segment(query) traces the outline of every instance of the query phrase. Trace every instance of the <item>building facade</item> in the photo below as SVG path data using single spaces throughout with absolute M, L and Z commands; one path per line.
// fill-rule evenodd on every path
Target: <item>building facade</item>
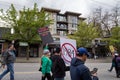
M 60 13 L 60 10 L 48 8 L 43 8 L 45 7 L 41 8 L 42 11 L 43 9 L 46 13 L 47 16 L 47 14 L 49 15 L 48 18 L 54 21 L 53 22 L 53 23 L 49 25 L 48 26 L 49 29 L 52 36 L 54 40 L 55 41 L 59 41 L 60 37 L 67 37 L 68 34 L 73 34 L 77 29 L 78 23 L 79 25 L 79 20 L 84 20 L 85 18 L 80 17 L 81 13 L 72 12 L 68 11 L 67 10 L 64 14 Z M 16 43 L 15 41 L 16 44 L 17 54 L 18 57 L 26 57 L 27 50 L 27 46 L 26 43 L 22 42 L 17 41 L 19 42 Z M 39 57 L 41 53 L 40 54 L 41 50 L 41 44 L 39 43 L 35 43 L 37 44 L 30 44 L 30 51 L 29 56 L 32 57 Z M 3 40 L 1 36 L 0 42 L 1 40 L 0 45 L 0 53 L 1 53 L 5 43 L 7 42 Z M 0 28 L 1 32 L 0 30 L 0 35 L 1 33 L 2 35 L 6 33 L 3 32 L 3 29 Z
M 81 13 L 72 12 L 68 11 L 67 10 L 64 14 L 60 13 L 60 10 L 48 8 L 43 8 L 45 7 L 41 8 L 41 10 L 43 10 L 47 13 L 45 14 L 49 14 L 49 18 L 53 20 L 53 24 L 52 24 L 48 26 L 54 40 L 59 40 L 60 37 L 67 37 L 68 34 L 72 34 L 76 31 L 80 20 L 85 20 L 85 18 L 80 17 Z
M 0 55 L 2 52 L 3 51 L 7 48 L 8 44 L 10 41 L 5 39 L 4 40 L 4 36 L 3 38 L 4 34 L 6 34 L 10 32 L 11 31 L 10 28 L 2 27 L 0 27 Z
M 86 19 L 87 18 L 84 18 L 80 17 L 81 13 L 72 12 L 70 11 L 66 11 L 65 13 L 61 13 L 61 11 L 60 10 L 48 8 L 43 7 L 42 6 L 41 11 L 44 10 L 46 13 L 47 14 L 49 15 L 49 19 L 53 20 L 53 24 L 49 25 L 48 27 L 50 31 L 54 41 L 54 43 L 50 43 L 49 45 L 49 49 L 51 52 L 51 54 L 54 50 L 54 47 L 57 46 L 61 45 L 60 44 L 60 37 L 62 37 L 67 38 L 68 34 L 75 34 L 73 33 L 77 31 L 77 28 L 81 20 L 82 20 L 82 21 Z

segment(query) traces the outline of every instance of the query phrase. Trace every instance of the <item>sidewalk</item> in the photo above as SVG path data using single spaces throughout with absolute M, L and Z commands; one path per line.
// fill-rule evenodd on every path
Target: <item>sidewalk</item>
M 112 57 L 102 57 L 104 58 L 92 59 L 87 59 L 87 61 L 85 62 L 90 63 L 111 63 L 112 59 Z
M 16 59 L 16 63 L 40 63 L 41 58 L 36 57 L 38 58 L 29 58 L 29 60 L 27 60 L 25 56 L 24 58 L 22 57 L 17 57 Z
M 40 63 L 40 58 L 29 58 L 29 60 L 26 60 L 26 57 L 22 58 L 24 57 L 17 57 L 16 59 L 16 63 Z M 85 62 L 90 63 L 111 63 L 112 59 L 112 57 L 102 57 L 104 58 L 94 59 L 87 59 L 87 61 Z

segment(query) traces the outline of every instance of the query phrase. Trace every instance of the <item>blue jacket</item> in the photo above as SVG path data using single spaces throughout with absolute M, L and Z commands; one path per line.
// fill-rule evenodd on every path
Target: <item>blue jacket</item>
M 91 75 L 89 70 L 84 64 L 84 62 L 79 59 L 75 58 L 73 58 L 71 62 L 70 70 L 71 80 L 92 80 L 91 77 Z

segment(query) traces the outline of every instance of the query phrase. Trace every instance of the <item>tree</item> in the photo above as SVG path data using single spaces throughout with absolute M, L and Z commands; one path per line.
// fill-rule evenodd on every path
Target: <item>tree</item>
M 120 8 L 117 4 L 111 11 L 111 20 L 113 24 L 113 26 L 117 26 L 116 27 L 120 25 Z
M 88 17 L 87 20 L 88 18 L 87 23 L 91 25 L 92 23 L 94 28 L 95 27 L 96 27 L 98 32 L 99 32 L 99 36 L 103 37 L 103 33 L 101 25 L 102 13 L 102 8 L 98 8 L 94 9 L 94 10 L 90 16 L 89 15 L 89 19 Z
M 51 24 L 52 20 L 50 20 L 48 16 L 50 15 L 46 15 L 45 11 L 41 10 L 43 11 L 39 11 L 38 7 L 37 9 L 37 5 L 35 2 L 33 9 L 31 9 L 27 8 L 27 10 L 24 6 L 23 10 L 19 11 L 16 10 L 13 4 L 12 3 L 10 7 L 6 12 L 5 14 L 3 10 L 1 10 L 1 14 L 3 15 L 0 16 L 1 20 L 5 21 L 6 23 L 7 24 L 8 24 L 10 28 L 14 30 L 14 34 L 10 35 L 12 34 L 8 34 L 4 37 L 11 40 L 16 40 L 23 41 L 28 43 L 27 58 L 28 60 L 29 58 L 29 44 L 34 42 L 34 41 L 39 39 L 40 42 L 39 36 L 37 30 L 41 27 L 47 26 Z
M 94 27 L 98 27 L 98 31 L 101 33 L 99 35 L 102 37 L 106 37 L 110 36 L 110 26 L 111 28 L 110 23 L 110 15 L 109 11 L 105 10 L 102 9 L 104 8 L 98 8 L 94 9 L 94 10 L 92 14 L 89 18 L 89 23 L 93 23 Z
M 92 22 L 93 22 L 95 27 L 97 27 L 95 26 L 99 27 L 99 31 L 100 29 L 101 31 L 100 35 L 101 33 L 101 37 L 110 37 L 111 35 L 111 30 L 110 32 L 111 27 L 115 27 L 120 25 L 120 6 L 118 5 L 114 6 L 116 7 L 111 8 L 111 10 L 107 10 L 102 8 L 97 8 L 93 10 L 95 11 L 92 11 L 92 13 L 89 18 L 89 23 Z
M 119 46 L 120 42 L 120 27 L 115 27 L 111 29 L 111 33 L 112 35 L 109 40 L 110 40 L 110 44 L 115 45 L 113 46 L 117 47 L 117 48 L 120 53 L 120 49 L 119 51 L 120 47 L 120 44 Z
M 80 46 L 87 47 L 87 45 L 91 43 L 93 39 L 98 37 L 98 33 L 96 27 L 93 27 L 93 24 L 89 25 L 88 25 L 84 22 L 80 22 L 78 28 L 78 29 L 73 35 L 69 35 L 69 37 L 76 40 L 77 42 L 77 46 Z

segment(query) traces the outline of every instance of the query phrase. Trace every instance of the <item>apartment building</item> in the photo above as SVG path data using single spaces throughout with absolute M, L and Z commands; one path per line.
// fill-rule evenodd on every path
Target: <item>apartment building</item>
M 85 18 L 80 17 L 81 13 L 79 13 L 67 11 L 66 12 L 62 14 L 61 12 L 60 14 L 60 10 L 48 8 L 42 7 L 41 10 L 43 10 L 47 13 L 45 14 L 49 14 L 49 18 L 53 20 L 53 24 L 49 25 L 49 29 L 51 33 L 54 40 L 59 40 L 60 37 L 67 37 L 68 34 L 73 34 L 77 29 L 78 23 L 79 25 L 79 20 L 85 20 Z

